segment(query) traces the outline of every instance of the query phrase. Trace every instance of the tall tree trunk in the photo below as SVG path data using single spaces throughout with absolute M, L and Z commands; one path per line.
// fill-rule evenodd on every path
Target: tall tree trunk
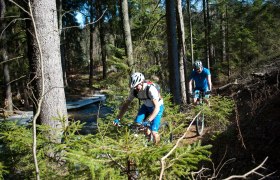
M 180 80 L 180 85 L 181 91 L 182 103 L 185 104 L 187 103 L 187 95 L 186 90 L 187 84 L 185 78 L 186 80 L 186 66 L 187 68 L 186 61 L 186 52 L 185 39 L 184 22 L 183 18 L 182 9 L 181 0 L 176 0 L 177 4 L 176 9 L 178 19 L 177 21 L 178 27 L 177 25 L 178 33 L 178 38 L 179 42 L 178 46 L 179 52 L 179 62 Z
M 189 25 L 189 29 L 190 39 L 189 38 L 190 45 L 191 61 L 191 68 L 194 62 L 194 56 L 193 43 L 193 39 L 192 24 L 192 17 L 191 4 L 191 0 L 187 0 L 187 8 L 189 20 L 188 18 Z M 187 103 L 190 104 L 191 102 L 191 97 L 189 93 L 187 95 Z M 189 89 L 189 85 L 187 82 L 187 89 Z M 188 80 L 188 77 L 187 78 Z
M 192 19 L 191 4 L 191 0 L 187 0 L 188 12 L 189 22 L 189 26 L 190 40 L 190 44 L 191 58 L 191 62 L 192 64 L 194 63 L 194 59 L 193 44 L 193 40 L 192 25 Z
M 121 4 L 122 18 L 123 26 L 125 41 L 126 49 L 127 63 L 130 68 L 131 68 L 130 70 L 131 72 L 135 72 L 134 65 L 133 52 L 133 48 L 131 36 L 131 32 L 129 20 L 128 4 L 127 0 L 121 0 Z
M 209 35 L 208 32 L 208 27 L 207 12 L 207 6 L 206 1 L 208 0 L 203 0 L 203 7 L 204 23 L 204 29 L 205 45 L 205 57 L 207 64 L 207 68 L 211 67 L 210 66 L 209 57 L 209 45 L 208 38 L 209 40 L 208 35 Z
M 106 48 L 105 33 L 106 33 L 105 31 L 103 17 L 101 19 L 103 9 L 102 7 L 102 3 L 100 0 L 98 1 L 97 2 L 97 8 L 98 14 L 98 18 L 101 18 L 98 22 L 100 36 L 98 37 L 100 37 L 101 51 L 101 56 L 103 71 L 102 70 L 103 74 L 101 75 L 103 75 L 103 79 L 106 79 L 107 77 L 107 65 L 106 58 L 107 52 Z
M 30 72 L 31 89 L 32 89 L 33 107 L 34 114 L 33 121 L 33 156 L 36 173 L 36 179 L 40 180 L 40 172 L 37 157 L 37 135 L 36 122 L 50 127 L 50 130 L 44 135 L 52 141 L 60 144 L 63 132 L 63 131 L 68 124 L 67 112 L 65 95 L 63 83 L 60 49 L 60 43 L 58 25 L 57 21 L 56 2 L 55 0 L 51 0 L 47 1 L 43 0 L 32 0 L 28 2 L 28 6 L 25 2 L 21 2 L 25 9 L 30 9 L 29 14 L 24 15 L 29 17 L 26 21 L 26 29 L 28 49 L 28 53 Z M 60 119 L 55 118 L 60 116 Z
M 210 13 L 209 0 L 206 0 L 206 11 L 207 9 L 206 13 L 207 27 L 207 44 L 208 60 L 208 67 L 209 69 L 212 68 L 213 64 L 213 60 L 212 60 L 214 49 L 213 44 L 211 42 L 211 34 L 210 36 L 211 30 L 210 17 Z
M 31 81 L 34 97 L 33 96 L 34 108 L 34 112 L 39 111 L 38 123 L 50 126 L 52 128 L 47 135 L 52 141 L 60 142 L 63 129 L 63 125 L 67 126 L 68 122 L 65 95 L 63 83 L 59 36 L 57 19 L 56 4 L 55 0 L 30 0 L 32 15 L 31 20 L 26 20 L 27 28 L 28 54 L 29 60 Z M 64 124 L 59 120 L 54 118 L 59 116 L 65 116 L 64 120 Z M 42 100 L 40 105 L 40 99 Z
M 63 4 L 62 0 L 57 0 L 58 10 L 58 25 L 59 29 L 60 43 L 61 58 L 63 74 L 63 78 L 64 86 L 67 87 L 68 85 L 66 69 L 66 63 L 65 52 L 65 48 L 64 44 L 65 38 L 63 28 L 63 13 L 62 2 Z
M 181 104 L 180 87 L 180 81 L 178 53 L 178 46 L 176 32 L 176 21 L 175 4 L 174 0 L 166 0 L 166 14 L 167 28 L 168 54 L 169 74 L 170 87 L 171 93 L 173 96 L 173 102 L 177 104 Z
M 231 74 L 230 63 L 229 58 L 230 60 L 229 55 L 229 35 L 228 31 L 229 33 L 228 20 L 228 7 L 226 4 L 226 58 L 228 66 L 228 81 L 229 79 Z
M 10 72 L 8 63 L 4 63 L 3 72 L 4 70 L 4 79 L 5 95 L 5 110 L 9 113 L 7 114 L 11 114 L 13 112 L 13 108 L 12 93 L 10 81 Z M 5 47 L 3 50 L 2 48 L 2 58 L 4 61 L 8 60 L 8 57 L 7 52 Z
M 90 43 L 89 41 L 90 45 L 90 57 L 89 74 L 89 87 L 92 87 L 93 83 L 93 78 L 94 74 L 93 69 L 94 71 L 94 65 L 93 50 L 94 52 L 93 47 L 93 41 L 94 31 L 93 16 L 94 18 L 93 11 L 93 6 L 94 0 L 91 0 L 90 3 Z
M 226 32 L 225 17 L 225 12 L 222 12 L 221 17 L 221 33 L 222 39 L 221 37 L 222 41 L 222 57 L 221 62 L 225 62 L 226 60 Z
M 4 63 L 3 65 L 4 83 L 4 89 L 5 93 L 4 102 L 4 107 L 8 114 L 12 113 L 13 109 L 12 94 L 10 80 L 10 75 L 9 66 L 7 62 L 8 58 L 6 38 L 6 30 L 5 32 L 6 24 L 4 18 L 5 17 L 6 7 L 4 0 L 1 0 L 0 3 L 0 31 L 2 34 L 0 37 L 0 57 Z
M 24 106 L 24 107 L 27 111 L 30 107 L 30 104 L 29 93 L 27 89 L 26 88 L 26 81 L 23 81 L 21 85 L 21 87 L 23 94 L 23 98 L 24 102 L 23 100 Z

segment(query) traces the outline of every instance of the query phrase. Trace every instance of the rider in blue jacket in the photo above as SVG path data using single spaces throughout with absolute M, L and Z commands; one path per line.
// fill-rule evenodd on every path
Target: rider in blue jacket
M 197 92 L 202 91 L 205 93 L 207 92 L 211 92 L 212 88 L 212 86 L 210 70 L 204 67 L 203 66 L 201 61 L 198 60 L 194 62 L 193 66 L 193 70 L 191 73 L 189 83 L 189 93 L 194 94 L 193 101 L 193 102 L 196 106 L 197 102 L 198 94 Z M 208 104 L 209 104 L 208 97 L 209 99 L 209 94 L 205 96 L 204 101 Z M 193 83 L 195 88 L 193 90 Z

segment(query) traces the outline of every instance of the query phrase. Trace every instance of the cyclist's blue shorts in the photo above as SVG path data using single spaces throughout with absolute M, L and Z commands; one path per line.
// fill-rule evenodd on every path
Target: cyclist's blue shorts
M 137 117 L 135 119 L 135 123 L 141 124 L 144 119 L 145 119 L 147 114 L 151 114 L 153 112 L 154 108 L 155 107 L 148 107 L 143 104 L 139 110 Z M 154 119 L 152 120 L 150 129 L 152 130 L 150 131 L 154 131 L 157 132 L 159 128 L 162 115 L 163 115 L 164 107 L 164 105 L 161 105 L 158 113 Z
M 200 90 L 195 89 L 194 92 L 194 98 L 199 98 L 199 96 Z M 209 98 L 209 94 L 208 94 L 203 97 L 205 98 Z M 203 92 L 205 92 L 205 93 L 209 90 L 207 90 Z

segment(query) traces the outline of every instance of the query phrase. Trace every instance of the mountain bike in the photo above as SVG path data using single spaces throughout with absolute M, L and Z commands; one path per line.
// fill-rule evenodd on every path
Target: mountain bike
M 145 135 L 147 139 L 148 142 L 153 142 L 153 137 L 151 132 L 149 133 L 148 133 L 150 126 L 148 126 L 144 125 L 146 121 L 145 119 L 142 123 L 143 124 L 130 123 L 122 125 L 122 124 L 119 126 L 124 127 L 128 127 L 128 128 L 133 135 L 134 133 L 134 136 Z M 161 122 L 160 125 L 158 132 L 160 136 L 160 143 L 171 143 L 173 140 L 173 136 L 171 128 L 169 123 L 167 122 Z
M 203 133 L 204 128 L 205 124 L 205 115 L 203 111 L 203 110 L 204 109 L 200 110 L 198 114 L 197 114 L 195 118 L 196 118 L 195 120 L 196 132 L 198 136 L 201 136 Z M 201 106 L 202 107 L 204 103 L 204 100 L 205 96 L 210 94 L 212 92 L 210 91 L 205 92 L 198 90 L 200 91 L 196 91 L 193 95 L 193 97 L 198 94 L 197 105 L 197 106 Z

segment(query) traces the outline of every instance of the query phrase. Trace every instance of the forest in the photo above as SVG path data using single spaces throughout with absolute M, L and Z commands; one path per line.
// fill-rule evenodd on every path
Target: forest
M 0 65 L 1 69 L 0 110 L 0 179 L 183 179 L 279 179 L 279 142 L 279 91 L 280 45 L 280 0 L 116 0 L 0 0 Z M 130 75 L 135 72 L 140 72 L 160 85 L 165 107 L 163 120 L 168 123 L 175 140 L 169 143 L 162 141 L 157 145 L 149 144 L 145 137 L 137 138 L 126 128 L 118 128 L 112 125 L 122 103 L 126 98 L 130 90 L 129 83 Z M 203 106 L 206 124 L 205 135 L 191 137 L 188 126 L 199 110 L 192 105 L 192 98 L 188 92 L 188 80 L 195 60 L 201 60 L 204 67 L 210 69 L 213 87 L 210 99 L 211 106 Z M 96 104 L 97 113 L 88 115 L 95 118 L 94 127 L 89 133 L 82 133 L 86 120 L 73 118 L 66 105 L 68 101 L 86 97 L 91 97 L 96 94 L 106 95 L 106 102 Z M 8 121 L 9 117 L 27 111 L 33 111 L 32 119 L 27 125 L 21 126 L 15 121 Z M 136 115 L 139 101 L 135 100 L 121 121 L 130 122 Z M 164 132 L 162 139 L 169 134 Z M 103 108 L 110 109 L 104 112 Z

